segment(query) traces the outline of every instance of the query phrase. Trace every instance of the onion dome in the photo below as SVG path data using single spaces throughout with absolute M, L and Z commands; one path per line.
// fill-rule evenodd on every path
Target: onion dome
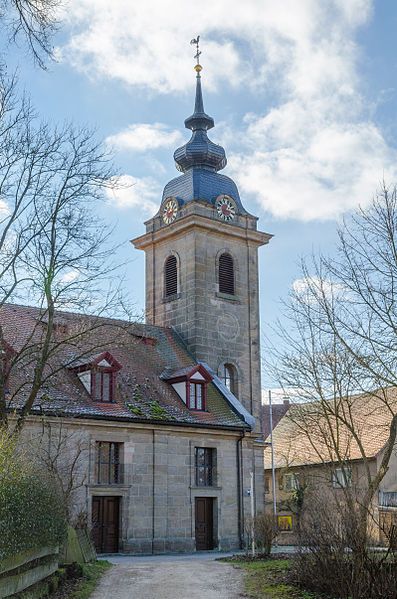
M 207 131 L 215 126 L 213 118 L 206 114 L 204 110 L 200 75 L 201 67 L 198 63 L 195 68 L 197 73 L 196 78 L 196 90 L 195 105 L 193 114 L 185 120 L 185 127 L 193 131 L 192 136 L 187 143 L 175 151 L 174 156 L 176 167 L 179 171 L 185 173 L 190 169 L 194 167 L 198 167 L 210 169 L 214 171 L 218 171 L 226 167 L 227 161 L 224 149 L 210 140 L 207 135 Z
M 223 148 L 209 140 L 206 132 L 214 126 L 214 119 L 205 113 L 203 102 L 200 73 L 202 69 L 201 64 L 196 64 L 196 91 L 194 111 L 192 115 L 185 120 L 185 126 L 192 131 L 191 139 L 184 145 L 175 151 L 174 156 L 176 167 L 182 174 L 168 182 L 163 190 L 162 203 L 168 198 L 172 197 L 177 199 L 178 203 L 182 205 L 192 201 L 205 201 L 214 206 L 217 198 L 222 195 L 226 195 L 234 199 L 239 214 L 247 214 L 241 202 L 238 189 L 234 181 L 230 178 L 218 172 L 225 167 L 227 162 L 225 152 Z M 199 51 L 195 58 L 199 56 Z

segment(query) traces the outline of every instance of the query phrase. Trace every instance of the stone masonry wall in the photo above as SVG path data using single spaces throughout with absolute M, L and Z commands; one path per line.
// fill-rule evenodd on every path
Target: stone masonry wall
M 86 512 L 88 523 L 92 522 L 91 506 L 93 496 L 119 496 L 121 500 L 120 551 L 135 553 L 154 553 L 188 551 L 195 551 L 195 497 L 210 497 L 214 499 L 214 538 L 216 548 L 220 550 L 239 549 L 239 541 L 237 448 L 239 433 L 163 426 L 156 427 L 120 424 L 108 422 L 72 420 L 63 425 L 63 432 L 72 439 L 75 446 L 79 438 L 88 450 L 82 453 L 78 469 L 85 481 L 76 491 L 73 498 L 73 510 L 75 515 Z M 97 441 L 123 442 L 124 479 L 121 485 L 98 485 L 95 479 L 95 445 Z M 216 449 L 217 474 L 215 486 L 210 487 L 196 487 L 195 482 L 195 447 L 207 447 Z M 243 440 L 241 493 L 242 499 L 241 513 L 248 515 L 250 510 L 249 485 L 249 474 L 252 468 L 252 450 L 249 439 Z M 40 438 L 42 426 L 31 422 L 27 431 L 29 443 Z M 73 449 L 69 447 L 69 458 Z
M 222 363 L 231 363 L 236 367 L 238 375 L 238 397 L 245 407 L 259 420 L 261 398 L 260 381 L 260 356 L 257 248 L 252 244 L 228 236 L 227 231 L 221 231 L 217 234 L 211 233 L 210 240 L 205 230 L 196 228 L 179 237 L 166 239 L 147 251 L 146 266 L 147 312 L 148 321 L 156 325 L 173 327 L 179 332 L 193 354 L 199 360 L 207 362 L 216 372 Z M 233 255 L 236 276 L 235 297 L 219 294 L 218 277 L 218 258 L 223 251 Z M 178 296 L 167 301 L 164 297 L 164 263 L 170 254 L 176 255 L 179 267 Z

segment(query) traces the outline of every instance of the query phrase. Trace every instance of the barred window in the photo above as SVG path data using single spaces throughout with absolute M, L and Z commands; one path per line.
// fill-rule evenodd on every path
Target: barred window
M 164 275 L 164 279 L 165 297 L 173 296 L 173 295 L 177 294 L 178 289 L 177 272 L 177 260 L 175 256 L 171 255 L 167 259 L 165 263 Z
M 122 483 L 121 454 L 121 443 L 111 442 L 96 442 L 96 484 L 118 484 Z
M 196 486 L 214 486 L 216 483 L 216 449 L 208 448 L 203 448 L 195 447 L 195 462 Z
M 234 264 L 232 256 L 229 254 L 225 253 L 220 256 L 219 261 L 219 292 L 231 295 L 235 295 L 235 285 Z

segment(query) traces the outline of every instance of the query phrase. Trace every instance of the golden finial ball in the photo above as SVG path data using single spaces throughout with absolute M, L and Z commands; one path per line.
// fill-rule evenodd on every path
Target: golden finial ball
M 202 70 L 202 66 L 200 64 L 196 64 L 194 67 L 194 70 L 198 73 L 200 73 Z

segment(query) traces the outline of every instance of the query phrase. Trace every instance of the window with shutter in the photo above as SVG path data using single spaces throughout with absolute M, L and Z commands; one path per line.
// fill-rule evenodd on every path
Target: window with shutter
M 235 295 L 234 267 L 233 258 L 229 254 L 225 253 L 220 256 L 219 261 L 219 292 L 231 295 Z
M 165 263 L 164 279 L 165 297 L 169 297 L 177 294 L 178 290 L 177 274 L 177 261 L 176 257 L 172 255 L 168 257 Z

